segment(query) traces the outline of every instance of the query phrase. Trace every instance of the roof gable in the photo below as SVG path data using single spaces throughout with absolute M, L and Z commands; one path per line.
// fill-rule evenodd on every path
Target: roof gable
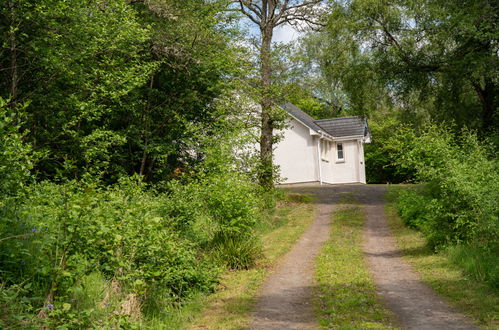
M 285 110 L 292 116 L 309 128 L 317 132 L 318 132 L 322 129 L 315 123 L 315 119 L 310 116 L 297 107 L 291 103 L 288 102 L 283 105 L 280 106 Z

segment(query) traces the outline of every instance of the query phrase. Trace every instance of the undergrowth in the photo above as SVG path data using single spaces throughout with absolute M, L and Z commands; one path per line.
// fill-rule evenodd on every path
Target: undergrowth
M 56 327 L 85 328 L 100 327 L 107 328 L 139 326 L 165 309 L 173 312 L 197 295 L 213 292 L 224 269 L 244 269 L 252 267 L 261 255 L 262 245 L 255 231 L 264 211 L 257 186 L 234 176 L 210 176 L 185 184 L 170 183 L 166 192 L 158 193 L 146 188 L 139 180 L 123 178 L 117 186 L 103 187 L 92 182 L 70 181 L 60 184 L 45 182 L 29 186 L 25 192 L 3 204 L 0 210 L 0 220 L 3 225 L 0 235 L 0 328 Z
M 497 194 L 499 187 L 498 161 L 492 146 L 481 140 L 473 132 L 462 131 L 460 135 L 453 134 L 450 130 L 429 125 L 419 136 L 412 130 L 404 130 L 404 141 L 411 141 L 404 146 L 406 151 L 399 161 L 401 165 L 416 170 L 416 177 L 422 184 L 398 190 L 396 201 L 397 212 L 407 226 L 419 230 L 425 237 L 430 248 L 436 251 L 443 251 L 470 276 L 495 288 L 499 288 L 499 268 L 496 263 L 499 258 L 499 210 L 497 200 Z

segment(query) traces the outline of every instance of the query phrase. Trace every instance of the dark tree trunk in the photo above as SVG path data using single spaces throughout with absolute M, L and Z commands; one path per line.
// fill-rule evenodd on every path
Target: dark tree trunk
M 10 42 L 10 75 L 11 73 L 10 92 L 11 102 L 15 102 L 18 92 L 18 83 L 19 79 L 18 72 L 18 61 L 16 33 L 14 27 L 16 24 L 17 15 L 16 14 L 15 1 L 10 1 L 9 6 L 11 13 L 10 17 L 11 21 L 11 31 L 9 36 Z
M 261 169 L 259 175 L 259 182 L 261 186 L 268 190 L 273 189 L 273 122 L 271 114 L 272 103 L 271 86 L 272 83 L 271 78 L 272 73 L 271 54 L 271 44 L 273 33 L 273 26 L 270 24 L 266 24 L 260 27 L 262 39 L 260 54 L 261 60 L 261 70 L 262 96 L 260 104 L 261 106 L 261 124 L 260 147 L 260 153 Z
M 482 130 L 485 134 L 491 132 L 496 129 L 496 124 L 497 118 L 495 118 L 496 114 L 495 114 L 497 106 L 497 94 L 499 91 L 496 85 L 490 78 L 486 78 L 485 83 L 483 87 L 476 83 L 474 83 L 474 88 L 477 93 L 482 105 Z

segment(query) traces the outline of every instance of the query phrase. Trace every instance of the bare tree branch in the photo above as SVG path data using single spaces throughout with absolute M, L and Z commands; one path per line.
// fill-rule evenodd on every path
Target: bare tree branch
M 257 17 L 256 19 L 255 17 L 248 12 L 246 10 L 242 0 L 239 2 L 240 6 L 240 12 L 241 12 L 246 16 L 252 21 L 256 24 L 259 25 L 261 24 L 261 18 L 263 17 L 257 15 Z M 258 18 L 260 18 L 260 21 L 257 19 Z
M 245 6 L 258 16 L 260 19 L 262 16 L 262 8 L 255 3 L 251 0 L 240 0 L 239 2 L 240 4 Z

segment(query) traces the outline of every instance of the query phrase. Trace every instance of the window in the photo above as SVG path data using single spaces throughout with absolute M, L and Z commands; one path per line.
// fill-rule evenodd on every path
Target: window
M 337 161 L 344 161 L 344 156 L 343 147 L 342 143 L 337 143 Z

